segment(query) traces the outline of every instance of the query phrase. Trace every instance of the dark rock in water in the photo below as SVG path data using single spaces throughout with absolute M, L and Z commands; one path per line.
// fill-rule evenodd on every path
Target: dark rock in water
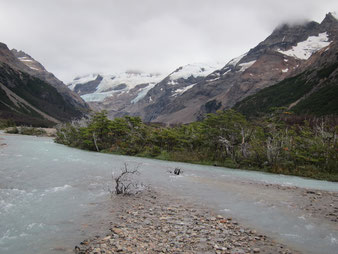
M 175 168 L 174 173 L 175 175 L 179 175 L 181 173 L 181 169 L 179 168 Z
M 87 240 L 85 240 L 79 243 L 82 245 L 88 245 L 89 243 L 89 241 Z

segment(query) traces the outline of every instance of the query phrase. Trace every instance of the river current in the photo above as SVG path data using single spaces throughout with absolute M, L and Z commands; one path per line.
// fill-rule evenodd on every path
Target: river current
M 108 229 L 109 213 L 113 206 L 108 189 L 112 187 L 112 173 L 116 174 L 126 162 L 131 168 L 138 167 L 140 172 L 140 181 L 160 191 L 165 191 L 209 206 L 221 214 L 234 217 L 241 223 L 256 228 L 282 242 L 307 253 L 335 253 L 338 248 L 338 232 L 336 227 L 325 222 L 304 218 L 301 213 L 283 205 L 285 197 L 268 193 L 253 193 L 249 183 L 265 183 L 338 192 L 338 184 L 325 181 L 312 180 L 298 177 L 269 174 L 265 173 L 155 160 L 134 157 L 111 155 L 79 150 L 54 143 L 52 139 L 31 136 L 7 135 L 0 132 L 1 142 L 8 145 L 0 147 L 0 253 L 5 254 L 56 253 L 71 252 L 74 246 L 84 239 L 104 232 Z M 168 173 L 176 167 L 183 168 L 183 175 L 177 177 Z M 281 206 L 272 206 L 268 201 L 272 198 L 280 202 Z

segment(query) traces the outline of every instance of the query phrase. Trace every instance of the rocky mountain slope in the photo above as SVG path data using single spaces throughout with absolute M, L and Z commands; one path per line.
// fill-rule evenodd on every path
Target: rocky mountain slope
M 154 105 L 149 105 L 144 108 L 144 112 L 145 120 L 171 123 L 174 122 L 188 122 L 193 121 L 201 117 L 204 113 L 213 112 L 218 109 L 224 109 L 232 107 L 237 102 L 248 96 L 256 93 L 263 88 L 271 86 L 287 78 L 295 75 L 306 69 L 310 62 L 314 61 L 314 59 L 310 59 L 311 55 L 318 51 L 327 47 L 336 40 L 337 32 L 337 20 L 329 13 L 321 24 L 314 22 L 310 22 L 306 24 L 294 26 L 284 25 L 277 28 L 271 35 L 258 45 L 242 56 L 229 62 L 223 68 L 212 73 L 192 88 L 162 108 Z M 152 109 L 157 107 L 157 112 Z
M 198 82 L 218 68 L 222 67 L 222 64 L 217 63 L 215 64 L 192 64 L 181 67 L 174 71 L 166 77 L 160 74 L 149 74 L 134 72 L 118 73 L 110 75 L 105 75 L 93 74 L 82 77 L 77 77 L 68 85 L 70 89 L 76 92 L 87 102 L 94 108 L 99 110 L 106 109 L 110 117 L 122 116 L 127 114 L 132 115 L 138 115 L 142 114 L 141 108 L 155 101 L 159 101 L 165 105 L 169 96 L 174 97 L 179 96 L 194 86 Z M 147 96 L 146 100 L 143 99 Z
M 97 103 L 96 107 L 107 110 L 112 117 L 128 114 L 141 116 L 146 122 L 183 123 L 191 122 L 204 117 L 205 113 L 215 112 L 216 110 L 230 108 L 243 99 L 263 89 L 274 85 L 288 78 L 293 77 L 305 71 L 309 68 L 315 68 L 315 62 L 322 62 L 320 66 L 324 65 L 327 58 L 335 55 L 334 49 L 328 50 L 337 42 L 338 30 L 338 18 L 329 12 L 321 23 L 312 22 L 296 25 L 285 24 L 276 28 L 269 37 L 244 54 L 226 63 L 213 66 L 203 65 L 189 65 L 180 68 L 163 79 L 146 92 L 135 101 L 128 97 L 126 101 L 124 97 L 108 97 L 102 102 Z M 313 57 L 319 52 L 326 52 L 326 58 Z
M 88 110 L 88 106 L 82 98 L 78 94 L 71 91 L 63 82 L 58 79 L 51 73 L 46 70 L 42 64 L 37 61 L 29 55 L 22 51 L 17 51 L 16 49 L 12 49 L 11 52 L 15 57 L 15 61 L 11 65 L 12 67 L 16 67 L 20 70 L 25 72 L 46 82 L 56 88 L 59 93 L 70 103 L 74 106 L 77 110 L 87 112 Z
M 114 116 L 125 109 L 129 105 L 136 103 L 152 88 L 160 81 L 164 78 L 159 74 L 151 74 L 136 72 L 126 72 L 124 73 L 117 73 L 109 75 L 92 74 L 76 78 L 67 86 L 72 90 L 80 95 L 84 100 L 90 104 L 92 108 L 100 110 L 104 109 L 108 110 L 110 114 Z
M 311 56 L 311 64 L 307 66 L 306 70 L 298 75 L 288 78 L 280 82 L 273 86 L 263 89 L 257 93 L 246 98 L 235 105 L 234 108 L 247 116 L 257 116 L 268 112 L 275 107 L 286 107 L 288 111 L 292 111 L 299 114 L 321 115 L 338 114 L 338 42 L 332 42 L 329 47 L 323 49 Z
M 19 124 L 42 126 L 50 126 L 61 121 L 66 121 L 80 117 L 89 110 L 88 106 L 78 95 L 71 91 L 59 80 L 52 74 L 47 71 L 43 66 L 28 55 L 21 51 L 19 52 L 15 50 L 10 51 L 5 44 L 0 43 L 0 119 L 10 119 Z

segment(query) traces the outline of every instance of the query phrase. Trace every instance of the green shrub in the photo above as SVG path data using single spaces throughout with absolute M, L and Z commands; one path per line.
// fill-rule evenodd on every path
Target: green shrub
M 60 127 L 57 132 L 56 142 L 71 146 L 89 150 L 136 156 L 148 157 L 166 160 L 239 168 L 283 174 L 295 175 L 330 180 L 338 179 L 338 143 L 336 138 L 338 127 L 334 125 L 334 119 L 318 119 L 311 125 L 307 121 L 296 123 L 289 123 L 284 119 L 283 109 L 277 108 L 274 112 L 253 121 L 249 121 L 242 115 L 234 110 L 222 111 L 207 116 L 203 121 L 174 127 L 152 126 L 145 125 L 139 118 L 129 117 L 117 118 L 113 120 L 108 119 L 105 112 L 101 112 L 92 118 L 85 127 L 78 124 L 70 124 Z

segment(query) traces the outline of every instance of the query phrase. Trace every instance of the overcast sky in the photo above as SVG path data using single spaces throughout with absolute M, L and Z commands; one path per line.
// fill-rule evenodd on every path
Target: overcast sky
M 231 59 L 246 52 L 268 36 L 278 24 L 289 22 L 300 22 L 306 20 L 314 20 L 320 23 L 327 12 L 338 11 L 338 0 L 234 0 L 230 1 L 226 0 L 0 0 L 0 41 L 6 43 L 9 47 L 24 51 L 43 64 L 49 71 L 54 73 L 61 80 L 68 82 L 76 76 L 91 73 L 100 73 L 107 74 L 129 70 L 136 70 L 150 72 L 169 73 L 178 67 L 189 63 L 222 61 L 225 63 Z

